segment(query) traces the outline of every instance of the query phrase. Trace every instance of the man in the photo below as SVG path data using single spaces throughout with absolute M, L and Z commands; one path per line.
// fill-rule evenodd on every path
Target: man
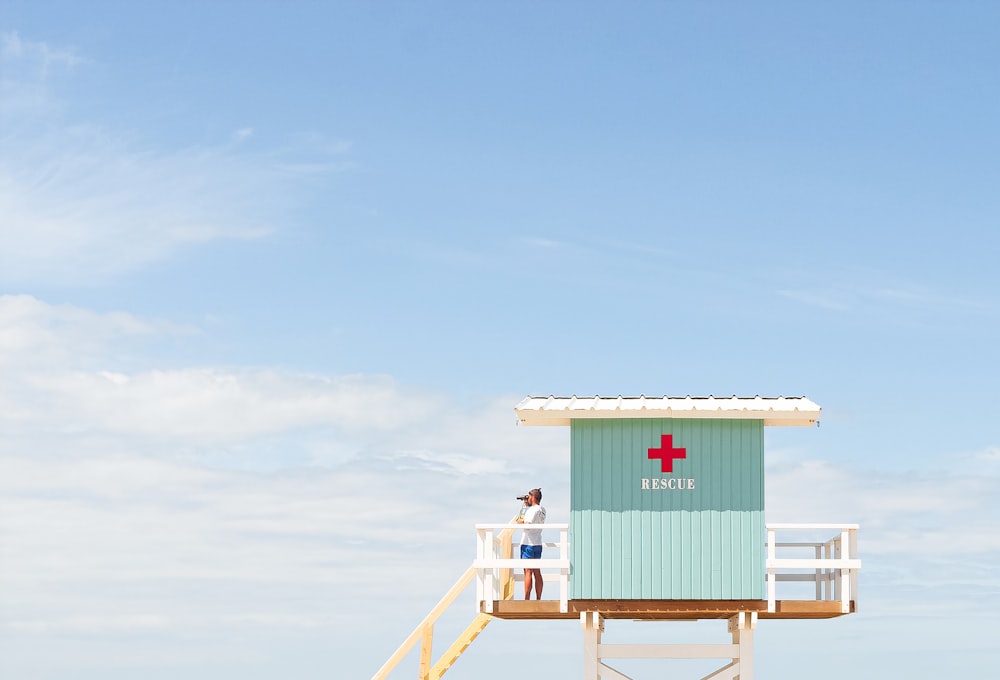
M 525 524 L 543 524 L 546 516 L 546 511 L 540 504 L 542 497 L 541 490 L 536 488 L 529 491 L 524 500 L 526 510 L 515 522 Z M 542 551 L 542 529 L 524 529 L 521 544 L 521 559 L 540 559 Z M 535 592 L 536 600 L 540 600 L 543 587 L 543 579 L 540 569 L 526 569 L 524 571 L 524 582 L 525 600 L 530 600 L 533 583 Z

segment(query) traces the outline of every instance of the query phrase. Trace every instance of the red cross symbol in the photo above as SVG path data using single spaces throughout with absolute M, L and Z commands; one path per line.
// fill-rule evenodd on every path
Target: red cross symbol
M 673 472 L 673 461 L 676 459 L 682 459 L 686 458 L 686 448 L 673 448 L 672 434 L 661 434 L 661 448 L 648 448 L 648 460 L 659 459 L 661 462 L 661 471 L 665 473 Z

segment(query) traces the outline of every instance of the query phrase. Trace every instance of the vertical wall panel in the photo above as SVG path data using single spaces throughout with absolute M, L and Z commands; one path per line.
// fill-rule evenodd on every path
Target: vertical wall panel
M 571 598 L 651 599 L 760 599 L 764 598 L 763 422 L 750 420 L 678 419 L 585 419 L 571 422 Z M 672 434 L 674 448 L 685 448 L 686 458 L 673 460 L 673 472 L 662 472 L 660 460 L 649 460 L 647 450 L 660 447 L 662 434 Z M 642 488 L 644 478 L 648 487 L 674 484 L 678 489 Z M 695 488 L 686 488 L 691 479 Z

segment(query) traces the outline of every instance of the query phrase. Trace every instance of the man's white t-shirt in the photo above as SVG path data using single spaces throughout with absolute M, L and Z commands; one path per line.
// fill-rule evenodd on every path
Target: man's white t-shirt
M 527 508 L 523 516 L 523 523 L 528 524 L 542 524 L 545 522 L 546 512 L 543 506 L 539 505 L 534 505 Z M 542 545 L 542 529 L 524 529 L 522 538 L 521 545 Z

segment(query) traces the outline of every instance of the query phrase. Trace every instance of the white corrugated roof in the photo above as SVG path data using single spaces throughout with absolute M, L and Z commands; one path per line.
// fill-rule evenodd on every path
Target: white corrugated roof
M 759 419 L 769 426 L 811 426 L 819 419 L 821 408 L 805 397 L 716 397 L 712 396 L 704 397 L 648 397 L 641 395 L 637 397 L 573 397 L 527 397 L 514 408 L 521 423 L 527 425 L 568 425 L 572 419 L 591 418 L 676 418 Z

